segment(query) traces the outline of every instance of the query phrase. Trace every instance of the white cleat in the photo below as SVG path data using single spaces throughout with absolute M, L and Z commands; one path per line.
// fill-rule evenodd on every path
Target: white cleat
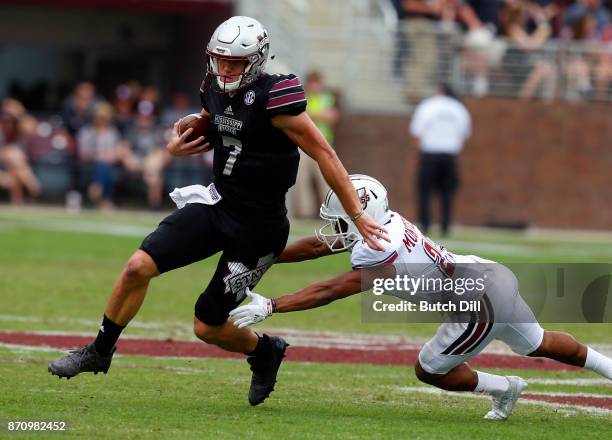
M 519 377 L 515 376 L 506 376 L 509 383 L 508 390 L 502 394 L 493 396 L 493 407 L 484 417 L 485 419 L 492 420 L 505 420 L 511 416 L 515 405 L 522 392 L 528 385 L 526 381 Z

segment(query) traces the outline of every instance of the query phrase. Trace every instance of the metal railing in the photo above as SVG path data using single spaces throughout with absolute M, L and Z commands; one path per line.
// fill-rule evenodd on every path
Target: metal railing
M 550 40 L 536 50 L 526 50 L 504 39 L 491 37 L 484 32 L 465 33 L 457 26 L 446 23 L 415 19 L 395 21 L 386 0 L 309 0 L 261 0 L 257 2 L 242 0 L 240 13 L 251 14 L 268 26 L 272 34 L 273 51 L 282 65 L 301 75 L 312 69 L 322 72 L 328 84 L 339 91 L 345 104 L 352 109 L 371 111 L 405 111 L 413 104 L 431 93 L 440 82 L 447 82 L 463 95 L 514 97 L 528 99 L 596 100 L 612 101 L 612 45 Z

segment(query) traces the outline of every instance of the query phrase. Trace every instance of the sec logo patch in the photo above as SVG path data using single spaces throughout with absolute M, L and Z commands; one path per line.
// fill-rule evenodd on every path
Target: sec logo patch
M 253 103 L 255 100 L 255 92 L 252 90 L 250 90 L 246 92 L 244 96 L 244 102 L 247 106 L 253 104 Z

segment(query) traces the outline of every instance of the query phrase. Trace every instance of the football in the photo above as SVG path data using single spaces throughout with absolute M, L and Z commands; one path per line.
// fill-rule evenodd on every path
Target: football
M 179 123 L 178 130 L 179 135 L 182 135 L 188 128 L 193 128 L 193 132 L 188 135 L 185 142 L 190 142 L 195 140 L 201 136 L 207 137 L 209 120 L 209 117 L 198 113 L 194 113 L 186 116 L 180 119 Z

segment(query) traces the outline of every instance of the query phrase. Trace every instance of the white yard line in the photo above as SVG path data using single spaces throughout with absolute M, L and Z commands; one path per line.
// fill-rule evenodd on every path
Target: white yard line
M 610 380 L 601 378 L 602 379 L 581 379 L 577 378 L 573 379 L 556 379 L 534 378 L 527 379 L 529 384 L 548 385 L 558 385 L 581 386 L 590 386 L 609 385 L 611 384 Z
M 432 387 L 394 387 L 397 391 L 409 393 L 419 393 L 433 395 L 445 395 L 466 398 L 486 399 L 490 400 L 491 396 L 476 393 L 462 392 L 451 392 Z M 521 399 L 516 403 L 521 404 L 528 404 L 551 407 L 557 410 L 562 409 L 566 410 L 577 409 L 593 414 L 606 415 L 612 414 L 610 410 L 603 408 L 581 405 L 553 403 L 545 401 L 535 400 Z M 595 395 L 586 395 L 583 393 L 576 394 L 568 393 L 552 393 L 538 392 L 536 393 L 528 392 L 524 394 L 548 396 L 579 397 L 595 397 L 600 398 L 609 396 Z

